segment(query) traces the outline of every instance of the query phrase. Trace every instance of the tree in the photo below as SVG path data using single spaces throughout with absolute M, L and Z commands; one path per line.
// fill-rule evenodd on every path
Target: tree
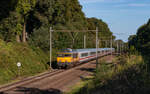
M 98 32 L 99 40 L 101 40 L 103 41 L 100 41 L 100 47 L 105 47 L 105 44 L 103 40 L 108 40 L 112 41 L 111 40 L 111 37 L 113 41 L 115 38 L 112 34 L 112 33 L 109 28 L 107 24 L 108 23 L 103 22 L 101 19 L 93 18 L 87 18 L 88 26 L 88 30 L 95 30 L 97 26 L 98 28 Z M 92 35 L 95 36 L 95 33 Z M 91 34 L 91 33 L 92 32 L 88 33 Z
M 132 46 L 137 47 L 137 36 L 136 35 L 133 35 L 129 36 L 128 40 L 129 48 Z
M 82 6 L 80 4 L 78 0 L 10 0 L 12 1 L 12 3 L 11 3 L 6 0 L 6 2 L 11 4 L 10 5 L 11 9 L 10 10 L 8 9 L 7 13 L 10 14 L 2 19 L 0 23 L 0 35 L 4 40 L 9 41 L 15 40 L 18 42 L 26 42 L 26 35 L 28 32 L 28 40 L 35 45 L 45 49 L 49 50 L 48 48 L 49 44 L 47 42 L 49 39 L 49 35 L 48 33 L 50 25 L 55 30 L 79 30 L 96 29 L 96 27 L 98 27 L 100 32 L 99 33 L 99 37 L 111 38 L 112 33 L 109 29 L 108 25 L 106 23 L 99 19 L 93 18 L 86 18 L 82 10 Z M 68 45 L 72 45 L 72 48 L 79 48 L 83 47 L 83 43 L 81 43 L 83 40 L 83 35 L 85 35 L 85 33 L 79 34 L 77 36 L 77 32 L 73 32 L 71 33 L 58 33 L 54 34 L 55 38 L 53 42 L 59 44 L 54 47 L 57 48 L 68 47 Z M 95 33 L 90 32 L 86 35 L 93 39 L 94 38 L 93 42 L 88 46 L 91 47 L 95 47 Z M 69 42 L 65 44 L 61 44 L 65 42 L 65 41 Z M 44 43 L 45 47 L 43 47 L 42 42 Z M 10 7 L 7 7 L 3 9 L 6 9 Z
M 30 12 L 30 10 L 31 12 L 34 7 L 36 3 L 36 0 L 19 0 L 17 5 L 16 8 L 16 13 L 18 14 L 16 14 L 18 17 L 18 22 L 17 26 L 21 27 L 19 26 L 22 25 L 23 25 L 22 40 L 24 42 L 26 42 L 26 23 L 28 22 L 26 22 L 28 18 Z
M 129 45 L 133 46 L 145 57 L 149 57 L 150 55 L 150 19 L 147 23 L 147 24 L 142 25 L 138 30 L 136 35 L 132 36 L 130 36 L 129 41 Z
M 82 8 L 78 1 L 79 0 L 42 0 L 38 0 L 35 7 L 33 14 L 34 18 L 38 19 L 31 22 L 34 23 L 38 23 L 39 26 L 33 29 L 33 32 L 30 38 L 32 40 L 36 40 L 36 35 L 43 37 L 45 37 L 49 35 L 44 35 L 44 33 L 48 32 L 44 30 L 49 30 L 49 27 L 52 26 L 55 30 L 59 29 L 60 30 L 80 30 L 87 29 L 87 21 L 85 16 L 83 12 L 82 13 Z M 73 45 L 77 42 L 74 40 L 79 39 L 80 39 L 77 35 L 76 37 L 76 32 L 74 33 L 69 33 L 71 34 L 65 33 L 56 33 L 55 36 L 54 42 L 55 44 L 57 40 L 57 44 L 58 44 L 56 48 L 66 47 L 69 45 L 67 44 L 62 44 L 63 42 L 68 41 L 68 43 L 72 42 L 72 44 L 70 44 L 74 49 Z M 41 31 L 41 27 L 42 29 L 43 27 L 48 29 L 43 29 L 43 31 Z M 34 44 L 36 44 L 40 41 L 36 41 L 36 43 Z M 48 46 L 44 48 L 46 48 L 49 46 L 47 45 L 44 46 Z M 43 39 L 46 41 L 47 41 L 47 39 Z M 43 34 L 39 34 L 42 33 L 43 33 Z M 34 37 L 32 37 L 33 35 Z M 48 48 L 47 50 L 49 50 Z M 35 32 L 37 33 L 34 33 Z M 59 43 L 58 42 L 59 40 Z
M 150 57 L 150 21 L 149 19 L 148 23 L 142 26 L 138 29 L 137 36 L 137 47 L 140 52 L 144 55 L 149 55 Z
M 18 24 L 18 17 L 16 16 L 16 12 L 10 12 L 11 15 L 8 17 L 4 19 L 0 22 L 0 31 L 2 35 L 2 37 L 1 38 L 6 41 L 14 41 L 15 39 L 14 38 L 16 35 L 16 41 L 19 42 L 20 42 L 20 36 L 18 36 L 22 33 L 19 31 L 22 31 L 22 26 L 19 22 Z

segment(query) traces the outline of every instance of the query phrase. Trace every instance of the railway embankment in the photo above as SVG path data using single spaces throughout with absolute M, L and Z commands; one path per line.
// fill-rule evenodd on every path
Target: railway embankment
M 48 63 L 47 65 L 48 60 L 48 56 L 41 50 L 38 48 L 32 47 L 27 44 L 15 43 L 7 42 L 9 43 L 3 42 L 5 41 L 0 40 L 0 85 L 8 83 L 17 79 L 20 79 L 37 74 L 43 72 L 48 69 Z M 21 66 L 19 67 L 17 67 L 17 62 L 20 62 L 21 64 Z
M 127 56 L 129 55 L 124 55 L 122 56 L 116 57 L 113 61 L 108 63 L 109 62 L 105 60 L 101 61 L 100 62 L 98 70 L 95 74 L 95 75 L 91 77 L 87 77 L 87 79 L 82 81 L 79 83 L 74 87 L 72 89 L 68 94 L 149 94 L 150 90 L 150 79 L 149 68 L 141 56 L 133 55 Z

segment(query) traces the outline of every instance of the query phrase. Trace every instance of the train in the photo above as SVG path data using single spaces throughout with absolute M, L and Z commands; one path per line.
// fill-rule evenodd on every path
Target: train
M 75 66 L 79 64 L 93 60 L 97 59 L 95 58 L 98 57 L 99 57 L 107 55 L 112 53 L 116 51 L 115 50 L 114 48 L 101 48 L 95 49 L 97 48 L 80 49 L 73 49 L 67 48 L 69 49 L 64 49 L 57 53 L 57 66 L 60 68 L 66 68 Z M 96 54 L 96 50 L 97 52 L 97 57 Z

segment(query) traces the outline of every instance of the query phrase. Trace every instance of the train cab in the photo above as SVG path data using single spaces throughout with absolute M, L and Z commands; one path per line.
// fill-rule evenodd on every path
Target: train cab
M 58 66 L 64 67 L 68 66 L 72 66 L 76 64 L 78 61 L 78 54 L 73 52 L 61 52 L 57 54 L 57 62 Z

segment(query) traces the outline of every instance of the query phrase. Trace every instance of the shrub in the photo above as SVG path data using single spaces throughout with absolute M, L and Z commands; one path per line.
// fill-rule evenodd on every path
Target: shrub
M 20 69 L 20 76 L 26 76 L 33 75 L 37 73 L 42 72 L 48 69 L 47 61 L 48 63 L 48 57 L 43 51 L 38 48 L 34 47 L 34 49 L 29 46 L 26 44 L 11 43 L 7 43 L 1 40 L 0 41 L 0 84 L 6 83 L 7 82 L 17 77 L 18 77 L 18 71 L 17 62 L 21 62 L 22 65 Z

